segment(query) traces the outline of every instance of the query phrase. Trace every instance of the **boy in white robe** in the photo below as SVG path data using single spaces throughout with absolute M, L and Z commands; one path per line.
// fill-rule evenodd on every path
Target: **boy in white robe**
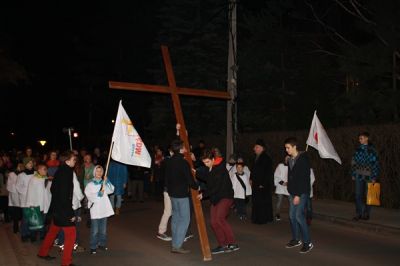
M 20 202 L 20 207 L 23 209 L 28 207 L 30 207 L 26 205 L 26 200 L 28 188 L 28 185 L 30 180 L 33 176 L 34 172 L 33 166 L 34 164 L 33 159 L 28 159 L 24 158 L 24 164 L 25 170 L 18 175 L 16 186 L 16 189 L 18 193 Z M 23 242 L 25 242 L 29 240 L 30 235 L 29 226 L 28 228 L 27 217 L 22 216 L 21 224 L 20 228 L 21 238 Z
M 47 165 L 39 163 L 37 166 L 37 170 L 34 174 L 30 179 L 28 185 L 26 197 L 26 207 L 39 207 L 42 217 L 44 223 L 45 217 L 44 213 L 45 211 L 45 201 L 46 193 L 45 181 L 47 178 Z M 38 230 L 40 233 L 40 238 L 44 240 L 45 232 L 46 234 L 44 224 L 41 229 L 35 230 L 31 230 L 30 235 L 32 243 L 36 241 L 37 234 Z

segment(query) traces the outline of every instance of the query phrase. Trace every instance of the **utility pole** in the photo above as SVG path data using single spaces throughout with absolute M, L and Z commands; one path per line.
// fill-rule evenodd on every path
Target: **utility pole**
M 397 71 L 398 73 L 397 65 L 397 61 L 400 57 L 400 53 L 395 50 L 393 53 L 393 60 L 392 69 L 393 67 L 392 74 L 392 79 L 393 93 L 394 97 L 396 97 L 397 91 L 397 80 L 399 77 Z M 397 101 L 394 101 L 393 110 L 393 118 L 396 123 L 399 119 L 398 108 L 397 104 L 398 105 Z
M 227 102 L 227 135 L 226 154 L 226 158 L 227 158 L 236 151 L 237 138 L 237 74 L 238 69 L 237 60 L 237 30 L 236 26 L 237 10 L 237 4 L 236 0 L 228 0 L 229 2 L 228 6 L 229 32 L 229 42 L 228 65 L 227 86 L 227 90 L 231 97 L 231 100 Z

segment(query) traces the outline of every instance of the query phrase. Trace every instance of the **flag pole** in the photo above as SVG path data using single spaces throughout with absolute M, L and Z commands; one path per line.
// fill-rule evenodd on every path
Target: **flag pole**
M 106 177 L 107 177 L 109 165 L 112 151 L 114 143 L 113 139 L 114 135 L 115 127 L 117 125 L 114 125 L 113 135 L 112 138 L 109 151 L 108 156 L 108 157 L 105 170 L 104 175 Z M 117 117 L 118 118 L 119 107 L 118 106 Z M 121 105 L 122 100 L 120 100 L 119 105 Z M 116 124 L 117 122 L 117 118 L 115 122 Z
M 107 176 L 108 172 L 109 165 L 112 151 L 114 143 L 114 141 L 112 141 L 110 147 L 108 155 L 108 157 L 106 165 L 105 172 L 104 176 Z

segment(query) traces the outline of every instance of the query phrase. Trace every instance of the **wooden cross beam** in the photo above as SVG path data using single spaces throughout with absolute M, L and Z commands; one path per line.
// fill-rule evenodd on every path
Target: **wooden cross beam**
M 180 101 L 179 95 L 185 95 L 194 96 L 215 98 L 219 99 L 230 100 L 230 96 L 227 92 L 221 91 L 214 91 L 199 89 L 183 88 L 177 87 L 173 71 L 168 49 L 167 47 L 162 45 L 161 47 L 163 59 L 168 79 L 168 86 L 164 86 L 144 84 L 123 82 L 110 81 L 108 86 L 112 89 L 118 89 L 136 91 L 153 92 L 171 94 L 176 118 L 177 121 L 181 126 L 179 130 L 179 134 L 182 141 L 183 141 L 187 151 L 185 158 L 188 162 L 191 168 L 193 168 L 193 163 L 190 156 L 190 148 L 187 133 Z M 208 261 L 212 259 L 210 249 L 201 203 L 197 198 L 198 191 L 192 189 L 191 193 L 195 214 L 201 247 L 204 261 Z

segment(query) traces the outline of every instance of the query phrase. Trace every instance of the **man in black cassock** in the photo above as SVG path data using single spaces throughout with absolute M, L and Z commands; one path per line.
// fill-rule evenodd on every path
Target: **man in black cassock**
M 253 167 L 251 171 L 251 175 L 250 179 L 252 183 L 252 222 L 256 224 L 263 224 L 274 221 L 273 220 L 272 193 L 273 176 L 272 159 L 265 151 L 266 146 L 262 139 L 258 139 L 255 144 L 253 149 L 256 156 L 255 161 Z

